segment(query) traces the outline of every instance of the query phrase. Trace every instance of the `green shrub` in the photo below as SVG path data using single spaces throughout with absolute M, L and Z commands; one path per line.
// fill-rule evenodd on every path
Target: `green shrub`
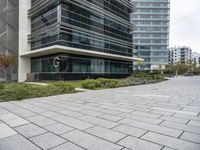
M 1 89 L 0 95 L 0 99 L 7 100 L 19 100 L 32 98 L 37 97 L 44 97 L 49 95 L 50 93 L 48 92 L 48 88 L 44 86 L 31 85 L 25 84 L 10 84 L 6 86 L 5 87 L 2 91 Z
M 106 88 L 115 88 L 120 86 L 120 82 L 118 80 L 110 79 L 102 78 L 98 78 L 100 79 L 88 79 L 82 82 L 82 87 L 86 88 L 87 89 L 91 89 Z
M 127 80 L 121 80 L 118 85 L 120 86 L 118 87 L 124 87 L 131 86 Z
M 86 79 L 86 80 L 81 83 L 83 84 L 81 84 L 83 88 L 90 89 L 96 89 L 101 87 L 101 84 L 99 80 L 91 79 Z
M 166 80 L 165 79 L 163 76 L 157 73 L 152 73 L 154 74 L 148 73 L 138 73 L 133 75 L 132 75 L 126 78 L 126 79 L 119 80 L 111 79 L 101 78 L 94 80 L 96 79 L 88 79 L 82 82 L 82 87 L 88 89 L 106 88 L 112 88 L 123 87 L 139 85 L 146 84 L 154 83 L 162 81 Z
M 97 88 L 95 84 L 89 84 L 88 87 L 88 89 L 93 89 Z
M 96 79 L 100 82 L 101 86 L 101 87 L 108 88 L 114 88 L 119 87 L 119 81 L 118 80 L 110 79 L 102 78 L 98 78 L 100 79 Z
M 70 84 L 63 81 L 61 81 L 59 82 L 53 83 L 52 85 L 48 86 L 50 89 L 52 94 L 56 93 L 61 94 L 66 93 L 70 93 L 75 92 L 75 87 L 74 87 Z
M 1 83 L 0 84 L 0 90 L 4 89 L 5 85 Z
M 16 100 L 29 99 L 31 98 L 44 97 L 61 94 L 67 93 L 71 93 L 75 92 L 74 86 L 73 88 L 70 84 L 68 84 L 63 82 L 59 82 L 48 86 L 33 85 L 27 84 L 6 84 L 6 86 L 2 89 L 0 91 L 0 100 L 9 100 L 7 101 Z

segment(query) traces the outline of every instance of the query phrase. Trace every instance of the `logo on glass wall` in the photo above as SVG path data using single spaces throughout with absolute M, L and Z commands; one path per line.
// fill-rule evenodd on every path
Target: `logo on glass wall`
M 55 57 L 53 61 L 53 64 L 55 68 L 58 68 L 60 65 L 60 58 L 59 57 Z

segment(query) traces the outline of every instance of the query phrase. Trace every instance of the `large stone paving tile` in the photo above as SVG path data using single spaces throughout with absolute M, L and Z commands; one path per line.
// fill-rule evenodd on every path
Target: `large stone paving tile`
M 158 124 L 164 121 L 160 119 L 156 119 L 148 117 L 141 116 L 132 114 L 122 113 L 124 114 L 120 114 L 119 116 L 123 116 L 123 117 L 131 119 L 140 121 L 149 123 L 154 124 Z
M 17 132 L 16 132 L 11 128 L 5 124 L 4 123 L 0 123 L 0 139 L 3 138 L 11 136 L 18 134 Z
M 176 123 L 166 121 L 162 123 L 161 122 L 161 126 L 170 127 L 170 128 L 182 130 L 186 131 L 200 134 L 200 127 L 189 125 L 182 124 Z
M 6 138 L 0 139 L 0 150 L 41 150 L 41 149 L 29 141 L 23 137 L 19 135 L 13 135 L 15 136 L 11 136 Z
M 26 124 L 28 125 L 19 126 L 15 128 L 16 131 L 24 136 L 28 138 L 38 135 L 42 134 L 48 131 L 46 130 L 45 130 L 42 128 L 33 124 Z
M 171 122 L 179 123 L 184 124 L 186 124 L 189 120 L 190 119 L 179 118 L 175 117 L 171 117 L 163 116 L 159 119 L 165 120 Z
M 106 114 L 102 115 L 97 117 L 104 119 L 115 122 L 120 120 L 124 118 L 122 117 L 117 116 Z
M 47 129 L 49 131 L 59 135 L 62 134 L 63 134 L 72 130 L 73 130 L 73 128 L 59 123 L 51 125 L 45 127 L 45 129 Z
M 200 135 L 198 134 L 191 133 L 187 132 L 185 132 L 181 135 L 180 139 L 186 140 L 200 144 Z
M 58 113 L 69 116 L 70 117 L 79 117 L 84 115 L 82 114 L 74 111 L 63 109 L 65 110 L 60 110 L 56 112 Z
M 28 121 L 29 119 L 29 121 L 34 123 L 42 127 L 43 127 L 57 123 L 58 122 L 54 121 L 51 119 L 41 116 L 37 115 L 38 116 L 35 116 L 27 118 Z
M 122 148 L 122 147 L 112 143 L 96 137 L 89 134 L 85 133 L 81 131 L 75 130 L 77 131 L 74 131 L 67 133 L 63 135 L 62 136 L 68 140 L 79 145 L 84 148 L 88 150 L 121 150 Z
M 89 122 L 94 124 L 97 125 L 108 128 L 112 128 L 118 125 L 118 123 L 114 122 L 99 118 L 90 116 L 85 116 L 78 118 L 81 119 L 81 120 Z
M 32 138 L 30 138 L 31 141 L 40 147 L 45 150 L 49 149 L 64 143 L 67 141 L 51 133 L 46 133 Z
M 130 137 L 127 137 L 117 143 L 127 148 L 129 148 L 135 150 L 149 150 L 147 149 L 152 150 L 159 150 L 163 147 L 160 145 L 159 145 L 143 140 L 133 137 L 129 136 Z
M 114 143 L 127 136 L 127 135 L 116 131 L 110 130 L 112 129 L 108 129 L 101 127 L 96 126 L 91 128 L 90 128 L 86 130 L 85 131 L 98 137 L 105 139 Z
M 28 124 L 30 122 L 14 114 L 10 113 L 7 114 L 1 115 L 0 116 L 0 120 L 1 120 L 10 126 L 13 127 L 19 126 L 24 124 Z
M 47 112 L 38 113 L 41 114 L 41 115 L 49 118 L 53 118 L 53 117 L 61 114 L 51 111 L 45 111 Z
M 84 150 L 84 149 L 72 143 L 68 142 L 68 143 L 63 144 L 52 149 L 50 150 Z
M 143 139 L 154 142 L 155 143 L 156 143 L 167 146 L 168 147 L 180 150 L 200 150 L 200 145 L 190 142 L 189 142 L 175 138 L 159 134 L 150 132 L 146 134 L 141 138 Z
M 187 124 L 190 125 L 196 126 L 200 128 L 200 121 L 191 121 Z
M 122 123 L 126 125 L 128 125 L 142 129 L 155 132 L 171 136 L 176 137 L 178 138 L 182 133 L 184 131 L 174 129 L 161 126 L 147 123 L 133 120 L 127 119 L 123 119 L 125 120 L 121 120 L 120 123 Z
M 4 109 L 0 108 L 0 115 L 1 115 L 9 113 L 10 112 Z
M 67 125 L 77 129 L 83 130 L 91 127 L 94 126 L 94 125 L 87 122 L 83 121 L 73 118 L 62 115 L 58 115 L 60 116 L 55 116 L 54 119 L 55 120 L 59 122 Z
M 114 130 L 125 134 L 134 136 L 135 137 L 139 137 L 143 135 L 148 131 L 146 130 L 145 130 L 129 126 L 125 125 L 120 125 L 112 129 Z

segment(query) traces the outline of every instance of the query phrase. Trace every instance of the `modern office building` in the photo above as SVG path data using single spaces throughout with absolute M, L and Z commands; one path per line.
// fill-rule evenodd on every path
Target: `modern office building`
M 169 48 L 169 64 L 177 65 L 178 64 L 186 64 L 191 63 L 192 59 L 192 49 L 188 47 L 184 46 L 182 47 L 175 47 Z
M 58 80 L 69 80 L 90 78 L 105 77 L 118 78 L 130 75 L 133 67 L 132 62 L 139 59 L 133 57 L 132 30 L 133 26 L 130 20 L 130 15 L 133 11 L 133 6 L 129 0 L 100 0 L 102 1 L 93 0 L 19 0 L 16 15 L 18 19 L 18 30 L 16 31 L 18 36 L 18 49 L 16 54 L 18 57 L 18 81 Z M 8 2 L 8 1 L 17 2 L 16 0 L 2 0 Z
M 170 0 L 131 0 L 131 1 L 135 6 L 135 11 L 132 15 L 132 22 L 137 26 L 134 28 L 133 35 L 133 42 L 135 46 L 134 49 L 134 56 L 140 57 L 144 59 L 145 62 L 141 65 L 140 66 L 139 68 L 143 70 L 158 70 L 161 65 L 164 66 L 168 64 L 168 56 L 169 34 L 169 28 L 170 4 Z
M 192 52 L 192 57 L 193 61 L 196 65 L 197 68 L 200 68 L 200 53 L 194 52 L 193 54 Z

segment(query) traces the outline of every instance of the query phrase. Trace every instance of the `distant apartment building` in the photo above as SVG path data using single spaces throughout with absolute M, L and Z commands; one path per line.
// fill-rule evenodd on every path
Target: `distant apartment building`
M 174 64 L 172 65 L 181 64 L 186 64 L 191 63 L 192 59 L 192 49 L 188 47 L 184 47 L 186 46 L 182 47 L 175 47 L 169 48 L 169 64 Z
M 17 65 L 13 68 L 9 68 L 9 71 L 0 72 L 0 78 L 5 78 L 5 73 L 16 78 L 9 77 L 13 80 L 20 81 L 57 80 L 79 80 L 87 78 L 96 78 L 100 77 L 115 78 L 125 77 L 133 73 L 133 61 L 140 60 L 136 58 L 133 58 L 132 25 L 130 15 L 133 11 L 134 7 L 129 0 L 73 0 L 0 0 L 0 53 L 9 54 L 14 54 L 18 59 Z
M 193 61 L 196 65 L 197 68 L 200 68 L 200 53 L 198 53 L 194 52 L 193 54 L 192 52 L 192 57 Z
M 135 46 L 133 52 L 134 56 L 136 56 L 144 59 L 144 64 L 140 65 L 140 69 L 147 70 L 156 70 L 158 69 L 160 65 L 165 65 L 164 66 L 168 64 L 168 56 L 169 34 L 170 4 L 170 0 L 131 0 L 131 1 L 135 6 L 135 11 L 132 15 L 132 21 L 135 25 L 134 29 L 133 30 L 133 42 Z

